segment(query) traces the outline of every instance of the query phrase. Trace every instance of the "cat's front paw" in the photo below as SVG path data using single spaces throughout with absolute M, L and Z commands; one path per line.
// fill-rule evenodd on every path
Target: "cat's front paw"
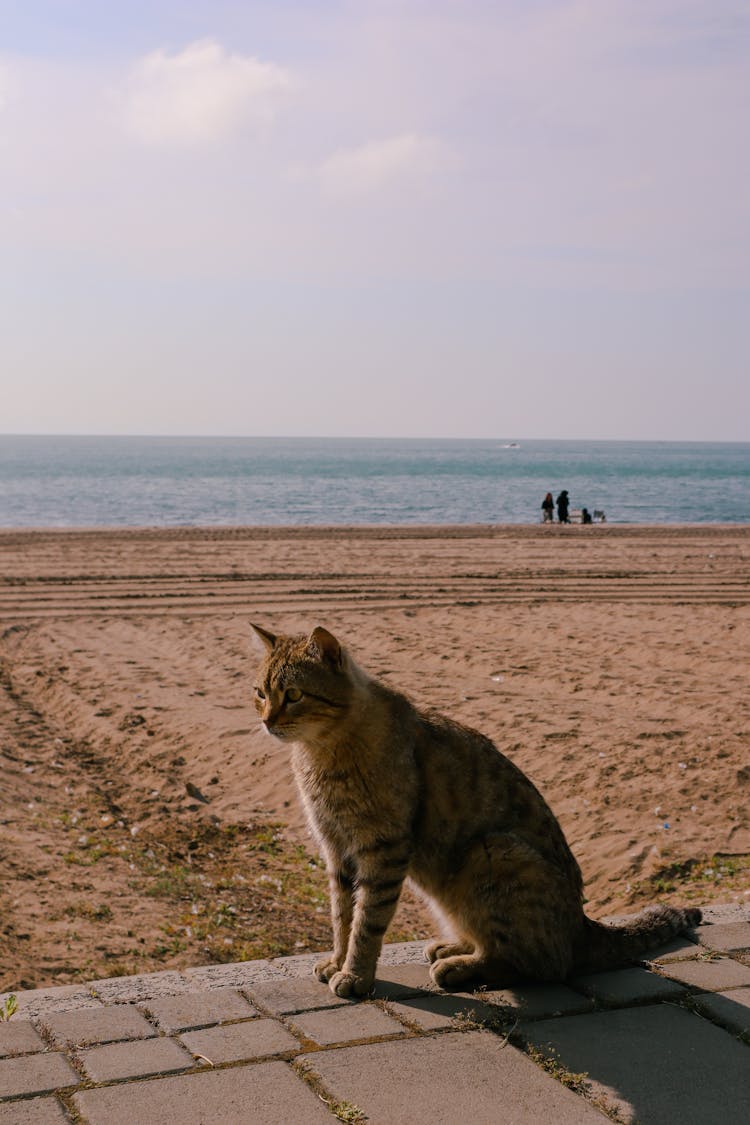
M 334 975 L 340 971 L 341 965 L 329 956 L 315 963 L 313 973 L 320 982 L 328 983 Z
M 366 996 L 371 990 L 373 981 L 345 971 L 339 971 L 329 978 L 329 987 L 334 994 L 342 998 Z

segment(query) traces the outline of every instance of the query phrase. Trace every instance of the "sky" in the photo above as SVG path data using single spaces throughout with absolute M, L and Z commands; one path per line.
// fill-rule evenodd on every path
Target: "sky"
M 278 435 L 750 441 L 750 6 L 743 0 L 70 0 L 0 0 L 0 433 Z

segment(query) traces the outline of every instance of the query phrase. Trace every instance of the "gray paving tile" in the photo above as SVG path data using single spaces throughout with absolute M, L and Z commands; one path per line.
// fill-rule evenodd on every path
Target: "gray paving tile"
M 68 1125 L 69 1120 L 55 1097 L 41 1097 L 9 1103 L 0 1103 L 0 1125 Z
M 0 1023 L 0 1057 L 33 1052 L 43 1052 L 46 1048 L 46 1044 L 28 1020 L 20 1020 L 16 1017 L 10 1022 Z
M 281 966 L 281 961 L 258 960 L 237 963 L 203 966 L 184 970 L 182 975 L 190 982 L 191 989 L 198 985 L 207 989 L 220 988 L 242 989 L 260 982 L 289 978 Z
M 266 1010 L 274 1014 L 291 1014 L 303 1011 L 355 1005 L 356 1001 L 340 998 L 335 995 L 326 984 L 311 978 L 295 980 L 284 979 L 267 982 L 247 988 L 249 998 Z
M 473 1019 L 477 1023 L 496 1021 L 501 1015 L 495 1007 L 467 997 L 443 993 L 434 993 L 427 995 L 419 995 L 405 998 L 401 1001 L 389 1003 L 389 1009 L 400 1018 L 425 1031 L 429 1031 L 455 1027 Z
M 729 952 L 744 949 L 750 949 L 750 921 L 737 921 L 702 926 L 698 928 L 697 933 L 701 945 L 714 949 Z
M 426 963 L 424 949 L 427 942 L 423 941 L 416 941 L 412 942 L 391 943 L 383 947 L 379 961 L 380 966 L 413 963 Z
M 71 985 L 43 989 L 15 992 L 17 1003 L 17 1017 L 31 1018 L 42 1011 L 69 1011 L 84 1008 L 101 1007 L 101 1002 L 90 993 L 89 986 Z M 0 1004 L 10 995 L 4 992 L 0 998 Z
M 85 1045 L 128 1039 L 140 1039 L 155 1036 L 157 1032 L 133 1005 L 113 1005 L 113 1006 L 67 1012 L 47 1013 L 38 1017 L 38 1024 L 49 1031 L 56 1046 Z
M 564 985 L 542 984 L 529 983 L 515 988 L 500 990 L 478 990 L 473 995 L 479 999 L 503 1009 L 510 1010 L 520 1017 L 531 1019 L 551 1017 L 556 1015 L 581 1013 L 592 1009 L 594 1005 L 590 998 Z
M 425 963 L 412 962 L 399 965 L 381 965 L 378 970 L 373 992 L 373 996 L 378 999 L 398 1000 L 408 996 L 413 996 L 425 991 L 437 992 L 429 976 L 429 966 Z
M 77 1085 L 80 1079 L 66 1058 L 61 1053 L 45 1053 L 17 1057 L 0 1060 L 0 1099 L 15 1096 L 48 1093 L 60 1088 Z
M 702 907 L 703 923 L 722 923 L 742 921 L 750 922 L 750 902 L 736 903 L 712 904 Z
M 136 1123 L 157 1122 L 161 1125 L 235 1125 L 241 1122 L 268 1125 L 330 1125 L 334 1120 L 318 1097 L 285 1063 L 274 1061 L 222 1070 L 114 1086 L 77 1093 L 73 1100 L 88 1125 L 132 1125 Z
M 218 988 L 213 990 L 178 994 L 173 996 L 156 998 L 144 1002 L 139 1006 L 157 1021 L 160 1028 L 168 1033 L 217 1024 L 227 1020 L 246 1019 L 258 1014 L 256 1009 L 236 991 L 228 988 Z
M 297 955 L 280 959 L 272 963 L 283 970 L 285 976 L 297 979 L 302 979 L 314 976 L 314 967 L 317 962 L 331 952 L 329 950 L 320 952 Z
M 717 1022 L 728 1028 L 735 1034 L 750 1034 L 750 988 L 739 988 L 725 994 L 719 993 L 703 994 L 695 997 L 694 1001 L 699 1011 L 704 1012 Z
M 183 975 L 174 971 L 165 971 L 157 973 L 128 976 L 93 981 L 90 986 L 101 1000 L 108 1004 L 136 1002 L 156 997 L 194 990 L 194 985 Z
M 251 1060 L 300 1050 L 300 1042 L 274 1019 L 260 1019 L 247 1022 L 223 1025 L 186 1033 L 180 1037 L 183 1044 L 192 1054 L 201 1056 L 215 1065 L 244 1060 Z
M 715 960 L 700 960 L 672 963 L 662 966 L 662 972 L 672 979 L 676 980 L 688 985 L 710 991 L 723 991 L 730 988 L 750 985 L 750 968 L 743 965 L 727 957 L 720 957 Z
M 349 1007 L 325 1011 L 309 1012 L 295 1015 L 292 1022 L 308 1038 L 321 1045 L 350 1042 L 363 1039 L 394 1034 L 406 1034 L 404 1027 L 373 1004 L 363 1002 Z
M 177 1070 L 191 1068 L 194 1064 L 192 1057 L 171 1039 L 158 1038 L 149 1040 L 134 1040 L 81 1050 L 77 1054 L 88 1076 L 95 1082 L 101 1082 L 166 1073 Z
M 523 1054 L 488 1031 L 475 1031 L 333 1049 L 303 1057 L 336 1099 L 358 1106 L 373 1123 L 407 1123 L 411 1125 L 456 1125 L 458 1121 L 479 1125 L 536 1125 L 548 1121 L 560 1125 L 602 1125 L 603 1117 L 583 1099 L 563 1087 Z
M 701 948 L 697 941 L 691 941 L 687 935 L 681 935 L 667 944 L 651 950 L 643 960 L 646 964 L 657 963 L 664 963 L 676 960 L 682 960 L 694 958 L 701 953 Z
M 524 1035 L 545 1053 L 552 1051 L 561 1065 L 573 1072 L 587 1074 L 593 1088 L 619 1110 L 625 1121 L 636 1121 L 643 1125 L 662 1125 L 666 1122 L 678 1122 L 682 1125 L 704 1125 L 708 1122 L 720 1122 L 724 1125 L 747 1125 L 750 1096 L 750 1070 L 748 1049 L 722 1029 L 674 1004 L 658 1004 L 524 1024 Z
M 579 988 L 587 995 L 603 1003 L 613 1005 L 624 1005 L 673 998 L 685 993 L 684 987 L 677 982 L 639 968 L 626 968 L 612 971 L 585 975 L 577 978 L 571 982 L 575 988 Z

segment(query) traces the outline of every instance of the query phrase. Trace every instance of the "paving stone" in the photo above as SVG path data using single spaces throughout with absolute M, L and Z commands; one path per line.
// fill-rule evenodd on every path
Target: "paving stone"
M 317 962 L 331 953 L 330 950 L 316 953 L 297 955 L 280 959 L 273 963 L 283 970 L 285 976 L 300 979 L 314 976 L 314 967 Z
M 426 963 L 424 949 L 427 942 L 423 941 L 413 941 L 415 942 L 392 943 L 383 947 L 379 961 L 380 966 L 411 963 Z
M 55 1097 L 42 1097 L 28 1100 L 0 1103 L 0 1125 L 68 1125 L 69 1120 Z
M 43 1011 L 67 1011 L 101 1006 L 101 1001 L 92 995 L 88 986 L 71 985 L 44 989 L 19 991 L 15 993 L 17 1004 L 17 1016 L 31 1018 Z M 5 993 L 0 996 L 0 1005 L 8 998 L 9 993 Z
M 627 968 L 613 971 L 590 974 L 576 978 L 572 983 L 574 987 L 579 988 L 588 996 L 607 1004 L 622 1005 L 672 998 L 684 994 L 685 990 L 681 984 L 640 968 Z
M 739 988 L 725 994 L 719 993 L 706 994 L 695 997 L 695 1003 L 699 1010 L 707 1014 L 717 1022 L 728 1028 L 735 1034 L 750 1033 L 750 988 Z
M 43 1052 L 46 1048 L 46 1044 L 28 1020 L 20 1020 L 16 1017 L 10 1022 L 0 1023 L 0 1057 L 32 1052 Z
M 195 1055 L 200 1055 L 215 1065 L 231 1062 L 254 1059 L 300 1050 L 300 1042 L 274 1019 L 261 1019 L 247 1022 L 224 1025 L 187 1033 L 181 1036 L 182 1043 Z
M 61 1053 L 44 1053 L 8 1058 L 0 1061 L 0 1099 L 22 1095 L 48 1093 L 60 1088 L 77 1085 L 80 1079 L 66 1058 Z
M 464 995 L 474 997 L 492 1005 L 511 1010 L 516 1014 L 530 1019 L 543 1018 L 564 1014 L 580 1013 L 593 1009 L 593 1000 L 564 985 L 540 984 L 529 983 L 515 988 L 500 990 L 478 990 Z
M 210 991 L 183 993 L 169 997 L 162 997 L 146 1001 L 140 1006 L 146 1012 L 150 1013 L 157 1021 L 160 1028 L 169 1033 L 217 1024 L 227 1020 L 246 1019 L 257 1015 L 257 1011 L 247 1000 L 234 990 L 225 988 L 218 988 Z
M 558 1063 L 574 1073 L 586 1073 L 594 1092 L 604 1096 L 620 1113 L 626 1122 L 636 1121 L 641 1125 L 662 1125 L 666 1122 L 695 1125 L 721 1121 L 722 1125 L 747 1125 L 750 1100 L 750 1070 L 748 1048 L 722 1029 L 674 1004 L 656 1004 L 525 1024 L 524 1035 L 544 1053 L 553 1052 Z
M 191 982 L 191 989 L 197 984 L 207 989 L 222 988 L 243 988 L 262 982 L 289 978 L 281 967 L 281 962 L 273 962 L 266 960 L 259 960 L 237 963 L 205 966 L 184 970 L 182 975 Z
M 303 1011 L 346 1006 L 351 1006 L 357 1002 L 337 997 L 326 984 L 313 979 L 294 980 L 282 979 L 264 983 L 247 989 L 249 997 L 263 1008 L 275 1014 L 292 1014 Z
M 141 1039 L 156 1036 L 156 1031 L 133 1005 L 113 1005 L 113 1006 L 58 1013 L 45 1013 L 38 1018 L 39 1025 L 48 1029 L 56 1045 L 60 1047 L 109 1042 L 117 1040 Z
M 745 949 L 750 949 L 750 922 L 744 921 L 704 925 L 698 928 L 697 932 L 700 944 L 709 948 L 728 952 Z
M 663 966 L 662 971 L 672 979 L 709 991 L 723 991 L 729 988 L 750 985 L 750 969 L 729 958 L 723 957 L 716 960 L 701 960 L 677 962 Z
M 346 1008 L 326 1011 L 308 1012 L 295 1016 L 292 1023 L 308 1038 L 321 1045 L 349 1042 L 362 1039 L 392 1034 L 406 1034 L 405 1027 L 374 1005 L 364 1001 Z
M 189 1068 L 195 1064 L 193 1058 L 175 1042 L 167 1037 L 148 1040 L 135 1040 L 82 1050 L 78 1052 L 78 1057 L 90 1078 L 97 1083 L 133 1077 L 141 1077 Z
M 333 1119 L 318 1096 L 283 1062 L 273 1061 L 248 1066 L 108 1087 L 77 1093 L 74 1098 L 75 1106 L 89 1125 L 132 1125 L 139 1122 L 157 1122 L 161 1125 L 234 1125 L 240 1122 L 282 1125 L 332 1125 Z
M 356 1105 L 373 1122 L 407 1123 L 411 1125 L 455 1125 L 458 1120 L 476 1125 L 496 1125 L 500 1122 L 529 1125 L 550 1121 L 558 1125 L 602 1125 L 603 1117 L 580 1097 L 565 1088 L 523 1054 L 488 1031 L 474 1031 L 356 1046 L 318 1052 L 302 1057 L 336 1099 Z
M 719 904 L 711 904 L 702 907 L 703 923 L 721 923 L 742 921 L 750 922 L 750 901 Z
M 442 993 L 436 993 L 428 995 L 417 995 L 389 1005 L 390 1009 L 394 1014 L 425 1031 L 430 1031 L 453 1027 L 467 1020 L 474 1020 L 478 1022 L 497 1021 L 499 1014 L 497 1008 L 468 997 Z
M 647 956 L 643 959 L 646 964 L 659 963 L 664 963 L 676 960 L 683 960 L 697 957 L 701 953 L 701 948 L 697 941 L 693 941 L 686 935 L 681 935 L 668 943 L 650 951 Z
M 137 1002 L 155 997 L 171 995 L 194 990 L 194 985 L 183 975 L 175 971 L 166 971 L 158 973 L 134 975 L 93 981 L 90 986 L 103 1001 L 107 1004 Z
M 429 991 L 434 992 L 438 991 L 429 977 L 429 967 L 425 962 L 419 963 L 414 962 L 400 965 L 383 965 L 379 967 L 372 996 L 379 999 L 399 1000 L 405 997 L 417 995 L 421 992 Z

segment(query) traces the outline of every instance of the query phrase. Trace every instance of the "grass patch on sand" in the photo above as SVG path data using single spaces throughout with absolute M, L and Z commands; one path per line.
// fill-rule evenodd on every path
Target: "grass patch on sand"
M 144 895 L 172 904 L 168 919 L 160 925 L 160 935 L 150 950 L 151 956 L 167 960 L 200 950 L 200 961 L 227 962 L 281 956 L 325 946 L 328 936 L 327 880 L 322 869 L 302 848 L 284 841 L 280 824 L 217 825 L 206 821 L 186 827 L 171 825 L 160 838 L 144 833 L 129 850 L 129 862 L 137 868 Z
M 716 853 L 664 865 L 647 877 L 631 884 L 631 896 L 634 901 L 646 895 L 657 900 L 678 893 L 685 901 L 706 901 L 706 892 L 720 887 L 728 901 L 750 889 L 750 854 L 743 853 L 733 854 Z
M 105 815 L 96 799 L 57 819 L 67 838 L 61 859 L 74 870 L 102 868 L 102 879 L 110 872 L 139 900 L 150 903 L 151 925 L 128 928 L 116 960 L 107 958 L 106 973 L 112 975 L 215 962 L 221 963 L 282 956 L 323 949 L 331 944 L 326 871 L 302 846 L 287 841 L 279 823 L 220 824 L 211 819 L 165 817 L 139 827 L 124 817 Z M 97 924 L 121 920 L 116 896 L 108 902 L 86 897 L 65 905 L 58 916 Z

